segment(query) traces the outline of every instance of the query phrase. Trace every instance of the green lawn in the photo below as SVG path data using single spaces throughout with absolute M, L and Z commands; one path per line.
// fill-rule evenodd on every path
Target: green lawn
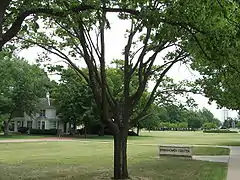
M 140 137 L 129 137 L 131 143 L 143 144 L 148 145 L 170 144 L 179 144 L 200 145 L 211 145 L 230 146 L 240 146 L 240 133 L 234 134 L 236 133 L 204 133 L 201 131 L 192 132 L 192 131 L 185 132 L 177 131 L 152 131 L 150 132 L 144 131 L 140 133 Z M 90 140 L 107 141 L 112 140 L 112 136 L 106 136 L 102 137 L 96 136 L 88 136 L 87 140 L 92 141 Z M 83 138 L 82 136 L 81 139 Z
M 233 146 L 240 146 L 240 133 L 235 134 L 231 133 L 215 133 L 203 133 L 202 131 L 190 132 L 169 131 L 165 132 L 161 131 L 152 131 L 150 132 L 142 132 L 141 135 L 142 137 L 138 138 L 134 137 L 130 137 L 131 140 L 132 138 L 132 142 L 137 142 L 143 144 L 189 144 L 208 145 L 212 145 Z
M 90 180 L 94 179 L 99 180 L 109 180 L 112 176 L 112 152 L 113 148 L 112 141 L 108 136 L 104 138 L 88 139 L 88 141 L 79 140 L 75 142 L 46 142 L 24 143 L 0 143 L 0 180 L 41 180 Z M 168 133 L 170 144 L 177 143 L 179 138 L 182 142 L 188 142 L 191 138 L 187 132 L 185 136 L 180 133 L 165 132 L 166 136 L 163 132 L 144 133 L 144 137 L 130 137 L 128 149 L 128 154 L 129 170 L 130 174 L 133 179 L 142 180 L 226 180 L 227 164 L 223 163 L 214 163 L 176 158 L 164 157 L 158 158 L 158 151 L 157 144 L 166 143 Z M 193 153 L 197 155 L 221 155 L 228 154 L 229 150 L 225 148 L 194 147 Z M 182 137 L 177 137 L 177 134 Z M 194 145 L 194 142 L 189 143 Z
M 235 146 L 240 146 L 240 133 L 236 134 L 226 134 L 228 133 L 220 134 L 208 133 L 204 133 L 200 131 L 192 132 L 188 132 L 164 131 L 154 131 L 148 132 L 144 131 L 146 132 L 141 132 L 141 136 L 139 137 L 129 137 L 131 143 L 144 144 L 149 145 L 170 144 L 188 144 L 209 145 L 217 145 L 230 146 L 228 145 Z M 14 135 L 6 137 L 2 135 L 0 135 L 0 140 L 11 139 L 24 139 L 33 138 L 52 137 L 50 136 L 42 136 Z M 90 141 L 96 141 L 94 140 L 103 141 L 112 141 L 112 137 L 110 136 L 99 137 L 97 136 L 88 136 L 87 140 Z

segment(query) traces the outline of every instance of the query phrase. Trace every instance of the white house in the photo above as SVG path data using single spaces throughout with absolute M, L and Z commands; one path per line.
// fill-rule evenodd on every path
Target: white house
M 41 98 L 40 97 L 39 102 L 36 107 L 37 107 L 37 110 L 35 114 L 29 115 L 25 113 L 21 113 L 23 114 L 19 117 L 16 117 L 11 120 L 10 126 L 10 130 L 17 132 L 19 127 L 27 127 L 31 129 L 61 129 L 63 132 L 64 128 L 64 124 L 57 115 L 56 112 L 56 108 L 54 107 L 52 99 L 50 99 L 48 93 L 46 98 Z

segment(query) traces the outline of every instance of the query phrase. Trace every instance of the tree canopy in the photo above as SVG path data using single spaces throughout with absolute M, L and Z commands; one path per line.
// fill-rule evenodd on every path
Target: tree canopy
M 4 52 L 1 52 L 0 57 L 0 76 L 2 79 L 0 83 L 0 114 L 5 116 L 5 122 L 6 128 L 5 127 L 6 132 L 8 128 L 8 122 L 16 115 L 23 114 L 24 112 L 30 115 L 35 109 L 36 102 L 38 101 L 38 98 L 45 96 L 49 83 L 49 79 L 44 71 L 36 65 L 32 65 L 28 64 L 25 60 L 21 59 Z
M 90 88 L 97 106 L 100 110 L 100 120 L 110 128 L 114 135 L 114 179 L 121 179 L 128 178 L 127 163 L 127 133 L 133 121 L 140 118 L 134 118 L 134 109 L 139 105 L 148 85 L 149 80 L 153 82 L 153 87 L 147 97 L 139 116 L 144 116 L 150 108 L 155 99 L 170 90 L 164 88 L 168 79 L 167 74 L 175 64 L 180 63 L 193 62 L 191 66 L 199 70 L 202 74 L 215 72 L 212 67 L 220 62 L 224 62 L 224 58 L 230 57 L 231 52 L 238 54 L 234 49 L 238 47 L 234 40 L 238 31 L 232 25 L 226 17 L 233 16 L 233 21 L 239 17 L 233 15 L 237 6 L 233 1 L 220 1 L 202 0 L 197 1 L 187 0 L 180 0 L 154 1 L 150 0 L 128 1 L 103 0 L 89 1 L 66 0 L 45 2 L 46 1 L 17 1 L 6 0 L 1 2 L 3 6 L 0 16 L 1 27 L 0 36 L 0 48 L 18 34 L 16 41 L 22 43 L 22 49 L 33 45 L 37 45 L 67 62 L 87 83 Z M 111 28 L 111 23 L 107 17 L 111 14 L 117 14 L 119 21 L 127 21 L 131 24 L 126 30 L 126 43 L 123 50 L 123 56 L 119 58 L 124 60 L 123 67 L 123 74 L 122 93 L 116 95 L 111 89 L 111 82 L 107 79 L 106 58 L 107 49 L 105 45 L 106 31 Z M 76 60 L 86 65 L 88 72 L 84 72 L 75 64 Z M 196 115 L 192 115 L 196 120 L 193 126 L 197 128 L 201 125 Z M 172 92 L 176 92 L 173 85 L 168 84 Z M 179 117 L 173 113 L 173 120 L 178 121 Z M 48 53 L 44 55 L 43 59 L 49 59 Z M 134 90 L 131 86 L 133 82 L 137 84 Z M 227 8 L 226 12 L 222 9 L 222 4 Z M 210 69 L 209 64 L 213 65 Z

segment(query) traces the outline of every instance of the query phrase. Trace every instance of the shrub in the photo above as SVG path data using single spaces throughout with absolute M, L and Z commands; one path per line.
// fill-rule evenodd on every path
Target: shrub
M 44 130 L 40 129 L 31 129 L 30 132 L 30 134 L 40 135 L 38 134 L 43 135 L 57 135 L 57 129 L 47 129 L 49 130 L 45 129 Z
M 19 133 L 23 133 L 22 134 L 27 132 L 28 130 L 28 128 L 26 127 L 19 127 L 18 130 Z
M 227 129 L 221 130 L 223 129 L 219 130 L 221 129 L 217 130 L 206 130 L 202 132 L 207 133 L 238 133 L 238 131 L 232 131 Z

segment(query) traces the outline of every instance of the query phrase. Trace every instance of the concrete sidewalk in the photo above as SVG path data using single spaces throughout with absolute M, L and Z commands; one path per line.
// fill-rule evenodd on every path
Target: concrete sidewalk
M 227 180 L 239 180 L 240 178 L 240 147 L 230 147 L 231 151 L 230 150 L 230 155 L 228 169 Z
M 0 140 L 0 143 L 14 143 L 29 142 L 38 142 L 51 141 L 55 142 L 60 141 L 76 141 L 76 140 L 69 138 L 37 138 L 35 139 L 8 139 Z
M 192 159 L 197 160 L 205 161 L 214 162 L 219 162 L 228 163 L 229 161 L 229 156 L 226 156 L 222 155 L 220 156 L 192 156 Z

